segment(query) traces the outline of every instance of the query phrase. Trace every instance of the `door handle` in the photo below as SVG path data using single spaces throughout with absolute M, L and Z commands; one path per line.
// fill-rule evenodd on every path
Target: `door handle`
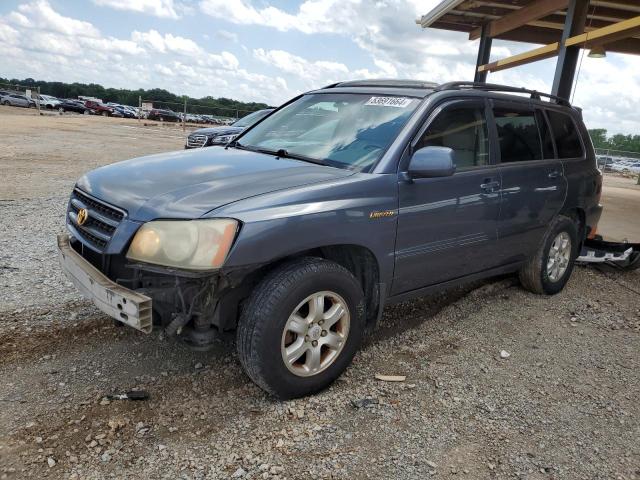
M 487 179 L 484 183 L 480 185 L 481 189 L 487 193 L 493 193 L 496 189 L 500 187 L 500 182 L 496 181 L 489 181 L 489 179 Z
M 548 178 L 553 179 L 557 178 L 561 176 L 561 172 L 557 170 L 555 170 L 548 173 Z

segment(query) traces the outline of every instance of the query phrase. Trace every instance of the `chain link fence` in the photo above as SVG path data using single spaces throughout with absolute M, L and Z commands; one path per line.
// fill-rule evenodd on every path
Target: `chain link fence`
M 218 106 L 214 106 L 185 101 L 181 103 L 176 102 L 148 99 L 144 99 L 140 97 L 138 106 L 140 113 L 140 118 L 165 122 L 181 123 L 183 130 L 188 126 L 209 125 L 228 125 L 249 114 L 257 110 L 247 110 Z
M 637 183 L 640 185 L 640 153 L 610 149 L 595 148 L 595 150 L 598 166 L 604 174 L 620 174 L 638 177 Z

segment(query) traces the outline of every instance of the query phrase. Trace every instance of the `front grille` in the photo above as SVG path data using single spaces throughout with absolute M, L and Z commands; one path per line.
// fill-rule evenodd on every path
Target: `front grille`
M 202 147 L 206 144 L 207 140 L 207 136 L 205 135 L 201 135 L 198 134 L 194 135 L 189 135 L 187 139 L 187 147 L 190 148 L 198 148 Z
M 124 211 L 90 197 L 76 188 L 72 194 L 69 205 L 68 214 L 68 218 L 70 225 L 84 243 L 101 252 L 105 249 L 120 222 L 121 222 L 125 215 Z M 86 220 L 81 226 L 78 222 L 78 214 L 81 209 L 85 209 L 88 213 Z

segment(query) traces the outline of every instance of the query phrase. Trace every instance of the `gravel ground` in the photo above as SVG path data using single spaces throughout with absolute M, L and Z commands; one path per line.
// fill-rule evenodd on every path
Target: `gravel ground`
M 0 140 L 9 147 L 0 151 L 0 165 L 6 174 L 0 194 L 0 479 L 45 478 L 187 478 L 407 478 L 640 479 L 640 354 L 637 347 L 640 331 L 640 272 L 620 274 L 578 267 L 564 292 L 551 298 L 527 294 L 509 277 L 473 285 L 388 308 L 380 324 L 344 376 L 328 390 L 310 398 L 280 403 L 268 397 L 243 375 L 231 342 L 220 342 L 212 352 L 193 353 L 178 342 L 116 326 L 76 293 L 59 272 L 54 253 L 54 235 L 62 229 L 66 199 L 74 180 L 86 169 L 143 153 L 181 147 L 182 135 L 166 128 L 140 129 L 131 143 L 125 122 L 119 119 L 31 117 L 0 109 Z M 146 401 L 106 400 L 105 395 L 142 388 L 151 396 Z M 376 381 L 375 374 L 406 375 L 404 383 Z M 92 137 L 91 148 L 81 142 Z M 82 145 L 71 151 L 63 145 Z

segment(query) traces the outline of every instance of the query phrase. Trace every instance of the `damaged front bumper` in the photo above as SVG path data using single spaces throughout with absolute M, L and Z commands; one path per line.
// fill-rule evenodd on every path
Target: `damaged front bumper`
M 128 289 L 112 281 L 92 265 L 71 247 L 69 235 L 58 235 L 57 239 L 59 259 L 63 270 L 67 276 L 76 286 L 84 296 L 91 300 L 101 311 L 115 319 L 145 333 L 150 333 L 153 327 L 152 316 L 152 298 Z

